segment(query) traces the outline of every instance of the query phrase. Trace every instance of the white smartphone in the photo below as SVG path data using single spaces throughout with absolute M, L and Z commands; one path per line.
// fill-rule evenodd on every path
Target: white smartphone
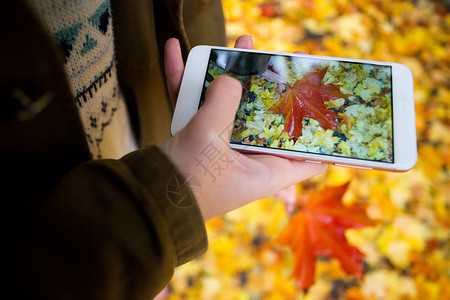
M 408 67 L 397 63 L 262 51 L 232 48 L 205 46 L 197 46 L 190 51 L 187 61 L 172 122 L 171 131 L 172 136 L 185 126 L 203 104 L 205 92 L 212 80 L 221 75 L 231 76 L 239 80 L 243 87 L 241 102 L 234 121 L 230 147 L 240 151 L 276 155 L 310 162 L 332 164 L 340 166 L 391 171 L 407 171 L 415 165 L 417 160 L 417 147 L 412 73 Z

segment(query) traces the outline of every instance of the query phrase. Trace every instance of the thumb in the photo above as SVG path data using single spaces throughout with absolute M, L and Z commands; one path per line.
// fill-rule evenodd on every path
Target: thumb
M 204 105 L 200 108 L 193 121 L 201 124 L 196 124 L 212 134 L 219 134 L 231 128 L 240 102 L 242 91 L 242 87 L 239 81 L 227 76 L 219 76 L 210 84 L 206 92 Z

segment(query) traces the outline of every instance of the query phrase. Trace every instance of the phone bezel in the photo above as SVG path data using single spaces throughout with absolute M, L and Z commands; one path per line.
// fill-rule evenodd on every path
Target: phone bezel
M 207 46 L 201 45 L 193 48 L 189 53 L 171 126 L 172 136 L 185 127 L 198 110 L 211 49 L 224 50 L 229 50 L 299 57 L 313 58 L 325 60 L 342 61 L 390 66 L 392 70 L 392 87 L 393 106 L 392 110 L 393 120 L 393 139 L 394 159 L 393 163 L 374 161 L 330 155 L 300 152 L 278 149 L 236 144 L 230 143 L 231 148 L 246 152 L 276 155 L 293 159 L 351 167 L 391 171 L 407 171 L 415 166 L 417 159 L 417 146 L 415 120 L 413 81 L 412 71 L 406 66 L 397 63 L 367 60 L 289 53 L 234 48 Z

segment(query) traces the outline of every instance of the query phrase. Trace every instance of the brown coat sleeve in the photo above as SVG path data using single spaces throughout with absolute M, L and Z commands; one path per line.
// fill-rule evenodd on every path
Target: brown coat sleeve
M 21 217 L 27 217 L 22 222 L 21 230 L 15 232 L 14 244 L 17 251 L 12 255 L 15 273 L 16 296 L 26 299 L 151 299 L 169 282 L 175 267 L 203 253 L 207 247 L 207 239 L 203 219 L 189 188 L 183 182 L 178 172 L 156 146 L 131 153 L 120 160 L 99 160 L 81 164 L 66 175 L 49 197 L 35 202 L 31 207 L 23 206 Z

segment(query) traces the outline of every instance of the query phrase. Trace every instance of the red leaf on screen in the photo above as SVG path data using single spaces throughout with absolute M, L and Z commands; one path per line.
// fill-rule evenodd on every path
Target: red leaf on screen
M 317 120 L 322 128 L 327 129 L 332 129 L 337 130 L 337 114 L 325 106 L 324 101 L 342 98 L 349 96 L 342 93 L 338 85 L 330 84 L 323 84 L 322 81 L 329 67 L 318 70 L 310 71 L 297 81 L 282 94 L 278 102 L 273 105 L 269 110 L 269 112 L 282 114 L 285 121 L 284 127 L 284 131 L 288 133 L 290 137 L 297 138 L 302 135 L 303 118 L 311 118 Z

